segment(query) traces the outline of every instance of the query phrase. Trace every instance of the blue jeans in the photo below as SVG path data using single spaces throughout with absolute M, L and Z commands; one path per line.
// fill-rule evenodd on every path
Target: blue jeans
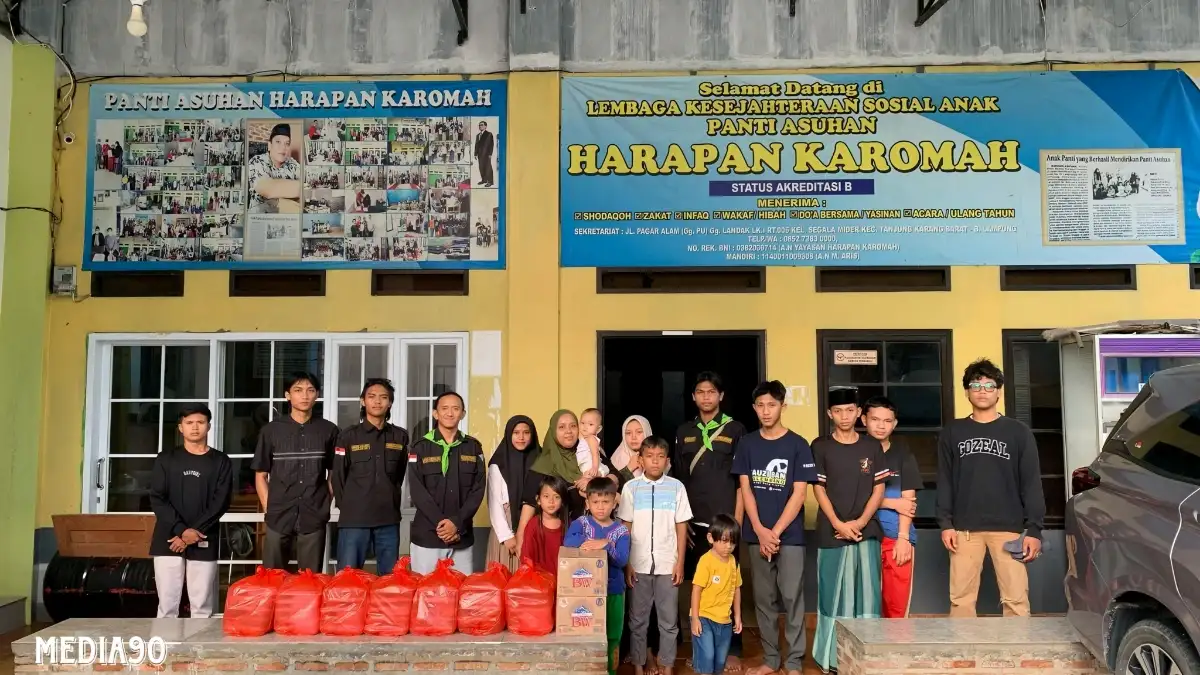
M 692 670 L 698 674 L 717 674 L 723 671 L 729 651 L 733 633 L 733 623 L 721 624 L 706 618 L 700 617 L 701 635 L 692 637 Z
M 392 572 L 398 558 L 399 533 L 397 524 L 369 528 L 349 527 L 339 528 L 337 550 L 338 570 L 348 567 L 361 569 L 366 561 L 369 547 L 373 542 L 378 575 L 386 575 Z

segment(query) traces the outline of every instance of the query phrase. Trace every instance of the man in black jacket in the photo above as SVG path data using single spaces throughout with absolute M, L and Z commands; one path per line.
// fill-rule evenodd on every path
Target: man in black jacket
M 466 574 L 472 573 L 473 519 L 482 502 L 486 486 L 486 468 L 481 445 L 477 440 L 461 432 L 458 426 L 465 412 L 465 403 L 456 392 L 445 392 L 435 400 L 433 414 L 436 424 L 427 434 L 412 445 L 414 472 L 410 480 L 410 492 L 417 511 L 412 525 L 411 540 L 412 571 L 426 575 L 435 568 L 438 560 L 452 558 L 456 569 Z
M 975 617 L 978 591 L 985 553 L 991 558 L 996 573 L 1004 616 L 1028 616 L 1030 612 L 1026 564 L 1039 558 L 1041 550 L 1041 531 L 1045 514 L 1038 450 L 1033 432 L 1023 422 L 1001 415 L 996 408 L 1004 385 L 1004 373 L 989 360 L 981 359 L 968 366 L 961 381 L 973 411 L 968 418 L 954 420 L 944 429 L 939 440 L 937 499 L 937 519 L 942 531 L 942 542 L 950 553 L 950 617 Z M 1022 540 L 1019 558 L 1004 550 L 1006 542 Z
M 685 579 L 692 580 L 699 559 L 712 548 L 707 535 L 713 516 L 723 514 L 733 516 L 740 525 L 743 516 L 737 476 L 733 475 L 732 468 L 737 441 L 746 433 L 745 426 L 722 412 L 724 389 L 719 373 L 704 370 L 697 376 L 692 396 L 699 416 L 682 424 L 676 433 L 671 473 L 685 485 L 693 512 L 693 520 L 688 523 L 688 538 L 685 559 Z M 731 670 L 740 669 L 741 636 L 734 633 L 725 666 Z M 690 603 L 691 591 L 685 587 L 679 595 Z
M 398 557 L 401 496 L 407 461 L 408 435 L 404 429 L 388 423 L 395 390 L 390 381 L 379 378 L 367 379 L 361 394 L 360 423 L 342 430 L 335 448 L 332 473 L 334 495 L 339 512 L 337 556 L 339 567 L 363 568 L 370 544 L 374 545 L 377 570 L 380 575 L 391 574 Z
M 208 446 L 207 441 L 211 419 L 209 408 L 201 403 L 184 406 L 178 420 L 178 429 L 183 438 L 183 446 L 164 451 L 155 458 L 151 483 L 150 498 L 156 520 L 149 552 L 153 558 L 157 593 L 159 601 L 158 618 L 178 618 L 185 578 L 192 618 L 206 618 L 212 615 L 216 591 L 219 521 L 229 508 L 232 491 L 232 462 L 225 454 Z

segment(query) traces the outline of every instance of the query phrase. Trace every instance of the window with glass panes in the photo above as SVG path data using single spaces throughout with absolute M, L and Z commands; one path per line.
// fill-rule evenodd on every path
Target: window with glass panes
M 251 463 L 260 430 L 270 421 L 289 413 L 284 393 L 287 381 L 297 373 L 311 373 L 324 385 L 315 412 L 343 427 L 359 422 L 359 396 L 365 379 L 380 377 L 392 380 L 397 392 L 391 420 L 418 436 L 428 429 L 433 398 L 452 389 L 466 395 L 466 334 L 377 334 L 330 334 L 191 334 L 175 336 L 95 335 L 89 347 L 88 409 L 85 426 L 85 452 L 94 475 L 84 481 L 83 511 L 98 513 L 149 512 L 150 475 L 156 454 L 179 443 L 177 416 L 182 404 L 206 402 L 214 413 L 210 442 L 214 448 L 229 454 L 234 466 L 235 483 L 229 512 L 222 520 L 219 545 L 221 601 L 229 584 L 251 573 L 260 561 L 265 530 Z M 335 550 L 336 525 L 330 525 L 329 550 Z M 403 503 L 410 507 L 406 486 Z
M 1063 423 L 1060 346 L 1057 342 L 1047 342 L 1041 335 L 1041 331 L 1027 330 L 1005 330 L 1003 334 L 1005 361 L 1004 413 L 1029 425 L 1033 432 L 1037 443 L 1042 483 L 1046 506 L 1045 527 L 1050 528 L 1063 528 L 1067 491 Z
M 898 424 L 893 437 L 904 441 L 917 460 L 927 489 L 918 492 L 917 524 L 921 527 L 930 526 L 934 518 L 937 463 L 937 439 L 943 425 L 954 417 L 955 376 L 951 371 L 951 331 L 863 331 L 817 331 L 820 354 L 819 381 L 820 428 L 824 433 L 832 430 L 826 411 L 827 392 L 832 387 L 856 387 L 861 403 L 874 396 L 887 396 L 897 408 Z

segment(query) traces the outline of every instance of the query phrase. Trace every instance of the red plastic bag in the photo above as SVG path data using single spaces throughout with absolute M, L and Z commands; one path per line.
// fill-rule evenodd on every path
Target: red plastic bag
M 244 637 L 255 637 L 264 635 L 271 631 L 280 586 L 288 575 L 282 570 L 269 569 L 259 566 L 254 575 L 238 580 L 229 586 L 223 616 L 223 630 L 226 635 Z
M 466 576 L 452 568 L 454 562 L 450 559 L 443 559 L 438 561 L 436 569 L 420 581 L 414 597 L 410 630 L 413 635 L 432 636 L 450 635 L 456 632 L 459 590 Z
M 493 635 L 501 632 L 505 629 L 503 591 L 509 579 L 509 573 L 505 566 L 497 562 L 491 562 L 486 571 L 467 576 L 460 588 L 457 622 L 459 632 L 470 635 L 479 636 Z
M 515 634 L 529 636 L 541 636 L 553 633 L 555 626 L 555 606 L 556 580 L 551 574 L 537 568 L 529 558 L 525 558 L 520 566 L 507 585 L 504 592 L 505 611 L 509 631 Z
M 329 576 L 316 574 L 306 569 L 297 574 L 287 577 L 280 586 L 275 606 L 274 632 L 282 635 L 301 636 L 317 635 L 320 631 L 321 611 L 323 593 L 328 582 Z
M 356 636 L 364 633 L 371 584 L 375 581 L 375 576 L 362 570 L 350 568 L 346 568 L 336 574 L 324 591 L 320 613 L 320 628 L 323 635 L 340 636 Z
M 403 636 L 409 633 L 415 593 L 423 577 L 409 569 L 410 557 L 405 555 L 397 563 L 391 574 L 380 577 L 372 584 L 369 601 L 365 630 L 366 634 L 382 636 Z

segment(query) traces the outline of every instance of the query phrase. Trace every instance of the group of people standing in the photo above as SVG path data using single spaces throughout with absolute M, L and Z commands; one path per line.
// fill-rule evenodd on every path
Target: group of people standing
M 810 484 L 819 508 L 816 520 L 818 619 L 812 655 L 825 672 L 837 670 L 835 619 L 906 617 L 912 590 L 917 492 L 924 484 L 915 458 L 893 433 L 898 423 L 897 407 L 883 396 L 861 401 L 855 388 L 833 388 L 827 395 L 831 432 L 810 443 L 782 423 L 787 390 L 779 381 L 763 382 L 752 393 L 759 428 L 752 433 L 721 410 L 725 391 L 719 374 L 700 373 L 691 394 L 699 415 L 679 428 L 672 442 L 653 433 L 648 419 L 634 415 L 623 421 L 620 446 L 609 454 L 600 445 L 601 411 L 556 411 L 542 440 L 529 416 L 513 416 L 489 461 L 477 440 L 458 429 L 466 408 L 458 393 L 443 393 L 433 402 L 433 428 L 418 440 L 388 421 L 395 393 L 389 380 L 368 379 L 361 393 L 360 423 L 344 429 L 312 414 L 321 386 L 312 374 L 296 374 L 287 384 L 288 413 L 262 429 L 253 462 L 258 495 L 266 513 L 265 566 L 282 569 L 294 557 L 301 569 L 322 570 L 331 503 L 338 506 L 337 566 L 361 567 L 373 547 L 379 574 L 391 573 L 398 557 L 401 490 L 406 473 L 416 513 L 411 528 L 413 571 L 427 574 L 444 558 L 465 574 L 473 572 L 474 517 L 487 493 L 492 527 L 487 557 L 513 567 L 524 557 L 554 573 L 561 546 L 606 551 L 610 560 L 608 634 L 611 672 L 625 627 L 636 674 L 659 670 L 647 644 L 657 628 L 657 662 L 671 675 L 679 632 L 679 592 L 687 581 L 693 671 L 705 674 L 740 668 L 742 558 L 749 567 L 758 626 L 772 627 L 785 615 L 784 645 L 777 630 L 760 631 L 765 662 L 752 673 L 799 675 L 806 652 L 804 586 L 805 548 L 804 508 Z M 1029 615 L 1025 564 L 1039 557 L 1044 504 L 1036 444 L 1028 426 L 997 412 L 1004 374 L 988 360 L 968 366 L 961 380 L 973 413 L 948 425 L 939 439 L 936 517 L 951 560 L 951 616 L 973 616 L 985 552 L 994 560 L 1005 615 Z M 162 616 L 176 616 L 185 575 L 194 617 L 211 615 L 218 520 L 228 507 L 232 481 L 230 460 L 206 445 L 210 412 L 197 405 L 179 416 L 184 446 L 158 455 L 151 494 L 157 521 L 152 547 Z

